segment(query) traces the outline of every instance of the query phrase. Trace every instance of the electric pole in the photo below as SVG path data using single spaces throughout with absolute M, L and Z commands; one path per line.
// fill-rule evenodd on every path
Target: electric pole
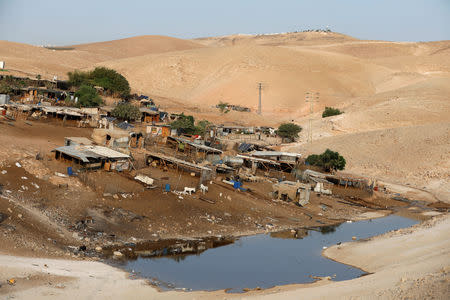
M 308 142 L 311 143 L 312 143 L 312 115 L 314 111 L 314 103 L 317 103 L 319 100 L 319 92 L 313 93 L 315 92 L 306 92 L 305 95 L 305 102 L 309 102 L 310 104 L 310 114 L 309 123 L 308 138 Z
M 258 83 L 259 97 L 258 113 L 260 116 L 262 113 L 262 104 L 261 100 L 262 90 L 262 83 Z

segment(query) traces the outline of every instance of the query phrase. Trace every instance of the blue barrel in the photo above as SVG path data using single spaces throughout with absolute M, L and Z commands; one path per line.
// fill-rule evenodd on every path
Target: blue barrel
M 166 183 L 165 186 L 165 190 L 166 192 L 170 192 L 170 184 Z
M 70 177 L 71 175 L 72 177 L 73 173 L 72 167 L 67 167 L 67 173 Z

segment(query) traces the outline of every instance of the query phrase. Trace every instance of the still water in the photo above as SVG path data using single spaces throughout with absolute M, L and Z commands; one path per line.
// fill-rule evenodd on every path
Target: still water
M 321 255 L 322 249 L 340 242 L 351 241 L 353 236 L 362 239 L 385 233 L 389 231 L 414 225 L 418 221 L 392 215 L 382 218 L 342 224 L 336 227 L 328 227 L 321 230 L 299 230 L 296 238 L 289 232 L 272 235 L 263 234 L 239 238 L 235 243 L 225 246 L 209 249 L 197 255 L 188 255 L 172 257 L 142 258 L 127 261 L 120 267 L 128 271 L 133 271 L 142 277 L 157 279 L 158 284 L 162 289 L 181 288 L 188 290 L 212 290 L 227 289 L 231 292 L 241 292 L 243 288 L 264 288 L 295 283 L 307 283 L 315 281 L 311 276 L 333 276 L 336 281 L 352 279 L 365 274 L 362 270 L 327 259 Z

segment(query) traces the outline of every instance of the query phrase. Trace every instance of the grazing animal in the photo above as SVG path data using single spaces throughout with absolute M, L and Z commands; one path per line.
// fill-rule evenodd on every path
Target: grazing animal
M 202 184 L 200 185 L 200 189 L 204 195 L 208 190 L 208 187 Z
M 184 187 L 184 191 L 183 192 L 184 194 L 188 194 L 191 195 L 193 191 L 194 194 L 196 191 L 196 189 L 194 188 Z

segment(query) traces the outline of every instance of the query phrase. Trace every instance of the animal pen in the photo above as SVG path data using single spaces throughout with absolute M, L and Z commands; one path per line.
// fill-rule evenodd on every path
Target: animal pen
M 151 152 L 146 154 L 145 159 L 147 165 L 151 165 L 155 167 L 159 166 L 164 169 L 168 171 L 169 167 L 178 171 L 190 173 L 196 175 L 194 176 L 199 176 L 199 185 L 212 178 L 213 170 L 209 168 L 205 167 L 192 163 L 173 157 L 158 153 Z

